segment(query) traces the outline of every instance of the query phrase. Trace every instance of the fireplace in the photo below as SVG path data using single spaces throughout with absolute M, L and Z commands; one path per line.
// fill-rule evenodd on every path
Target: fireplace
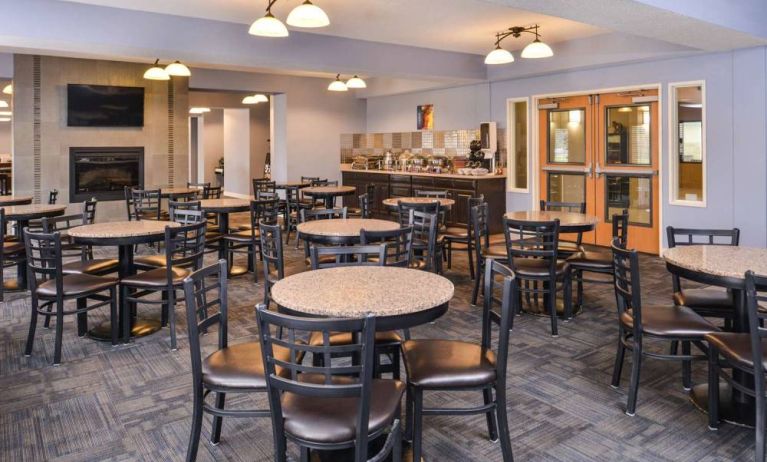
M 94 198 L 98 200 L 118 200 L 124 198 L 124 190 L 125 186 L 143 188 L 144 182 L 144 147 L 70 147 L 70 202 L 78 202 Z

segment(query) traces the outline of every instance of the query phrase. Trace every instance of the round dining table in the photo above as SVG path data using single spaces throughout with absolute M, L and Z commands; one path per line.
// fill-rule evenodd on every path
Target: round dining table
M 397 209 L 399 203 L 415 205 L 428 204 L 438 201 L 440 203 L 440 207 L 448 209 L 455 205 L 455 200 L 447 198 L 436 198 L 422 197 L 399 197 L 387 198 L 382 201 L 383 205 L 393 209 Z
M 169 199 L 174 201 L 180 198 L 189 198 L 194 197 L 202 192 L 200 189 L 187 187 L 169 187 L 165 188 L 159 188 L 161 192 L 161 197 Z
M 23 230 L 28 227 L 31 220 L 35 220 L 47 217 L 61 216 L 65 213 L 67 206 L 63 205 L 31 204 L 23 205 L 0 206 L 4 209 L 6 221 L 16 221 L 15 229 L 16 234 L 23 243 Z M 4 289 L 10 291 L 27 289 L 27 279 L 26 262 L 22 261 L 17 264 L 17 276 L 16 280 L 3 281 Z
M 99 246 L 118 246 L 118 277 L 122 279 L 136 273 L 134 262 L 134 247 L 139 244 L 149 244 L 164 240 L 166 227 L 177 227 L 181 225 L 175 222 L 151 220 L 108 222 L 85 225 L 72 228 L 68 230 L 68 234 L 76 244 Z M 129 337 L 138 337 L 148 335 L 157 331 L 161 328 L 161 324 L 158 311 L 156 318 L 150 318 L 131 319 L 132 307 L 126 306 L 125 298 L 127 294 L 121 288 L 119 301 L 121 326 L 119 332 L 124 342 L 129 341 Z M 88 335 L 99 340 L 110 340 L 110 321 L 106 322 L 90 330 Z M 130 324 L 130 329 L 125 328 L 126 324 Z
M 732 291 L 736 313 L 733 325 L 734 331 L 742 333 L 749 333 L 749 324 L 745 298 L 745 273 L 750 270 L 758 274 L 767 274 L 767 249 L 763 248 L 717 245 L 690 245 L 671 248 L 664 251 L 663 255 L 668 271 L 684 279 L 712 286 L 722 287 Z M 722 420 L 741 425 L 753 426 L 755 421 L 755 402 L 753 398 L 734 390 L 723 381 L 720 385 L 720 396 L 719 413 Z M 689 395 L 696 406 L 705 412 L 708 407 L 708 384 L 701 384 L 693 387 Z M 753 377 L 734 368 L 733 381 L 753 388 Z
M 356 188 L 351 186 L 310 186 L 302 189 L 303 194 L 310 196 L 316 199 L 324 199 L 326 208 L 334 208 L 335 198 L 354 194 L 356 192 Z
M 200 206 L 203 211 L 209 213 L 216 213 L 218 216 L 219 234 L 223 236 L 229 233 L 229 213 L 245 212 L 250 210 L 250 203 L 248 200 L 232 198 L 222 198 L 220 199 L 207 199 L 201 200 Z M 235 276 L 247 273 L 248 267 L 237 265 L 231 265 L 229 271 L 229 275 Z M 220 244 L 218 249 L 219 259 L 228 259 L 224 245 Z
M 539 211 L 520 211 L 508 212 L 503 216 L 508 219 L 533 222 L 546 221 L 553 221 L 557 218 L 560 222 L 560 233 L 573 233 L 593 231 L 599 221 L 597 217 L 592 215 L 571 212 L 553 211 Z
M 0 196 L 0 206 L 23 205 L 31 204 L 33 200 L 33 196 Z
M 300 223 L 297 227 L 298 237 L 308 243 L 312 242 L 321 244 L 332 245 L 346 245 L 355 244 L 360 241 L 360 230 L 373 231 L 394 231 L 400 228 L 399 224 L 392 221 L 376 219 L 354 218 L 338 219 L 317 220 Z
M 305 182 L 276 182 L 275 185 L 275 189 L 291 189 L 289 188 L 299 189 L 311 187 L 311 183 Z

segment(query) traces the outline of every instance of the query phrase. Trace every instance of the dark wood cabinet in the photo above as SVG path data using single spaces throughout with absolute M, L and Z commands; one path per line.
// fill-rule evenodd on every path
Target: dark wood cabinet
M 374 217 L 385 218 L 393 217 L 393 212 L 381 204 L 384 199 L 392 197 L 413 197 L 416 190 L 448 190 L 448 196 L 456 202 L 447 216 L 447 226 L 465 227 L 469 218 L 468 198 L 483 195 L 490 208 L 490 229 L 492 233 L 502 233 L 502 217 L 505 212 L 505 177 L 498 177 L 481 179 L 410 175 L 406 174 L 374 173 L 362 171 L 343 171 L 343 185 L 354 186 L 357 190 L 356 196 L 344 196 L 344 205 L 351 207 L 358 207 L 358 195 L 365 193 L 369 185 L 375 194 L 371 203 L 371 212 Z

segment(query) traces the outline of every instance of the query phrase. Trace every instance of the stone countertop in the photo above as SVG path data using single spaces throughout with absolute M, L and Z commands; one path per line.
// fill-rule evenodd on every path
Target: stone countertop
M 67 206 L 63 205 L 33 204 L 29 204 L 25 205 L 21 205 L 7 206 L 3 207 L 7 219 L 15 219 L 36 218 L 63 214 L 66 210 Z
M 396 267 L 358 266 L 331 268 L 304 272 L 287 277 L 277 282 L 271 289 L 271 298 L 277 304 L 294 311 L 317 316 L 340 317 L 362 317 L 369 313 L 379 316 L 393 316 L 410 314 L 431 309 L 442 305 L 450 301 L 454 294 L 454 286 L 447 278 L 428 272 Z
M 127 221 L 98 223 L 71 228 L 67 233 L 70 237 L 77 238 L 103 239 L 120 238 L 126 238 L 151 235 L 164 234 L 166 226 L 175 227 L 181 226 L 179 223 L 167 221 L 145 220 L 138 221 Z
M 717 276 L 740 279 L 744 279 L 745 273 L 750 270 L 760 275 L 767 274 L 767 249 L 763 248 L 717 245 L 692 245 L 690 246 L 681 246 L 668 249 L 663 252 L 663 257 L 667 263 L 692 271 Z
M 312 196 L 333 195 L 347 195 L 352 194 L 356 192 L 356 188 L 351 186 L 311 186 L 301 190 L 304 194 Z
M 529 221 L 552 221 L 556 219 L 560 219 L 560 226 L 595 226 L 599 221 L 597 217 L 592 215 L 578 213 L 554 211 L 515 211 L 506 213 L 504 217 L 511 219 Z
M 200 201 L 201 205 L 200 206 L 203 210 L 212 212 L 223 211 L 221 212 L 242 211 L 249 210 L 250 206 L 250 202 L 248 200 L 232 198 L 223 198 L 221 199 L 206 199 Z
M 406 204 L 425 204 L 432 203 L 435 201 L 439 201 L 441 207 L 451 207 L 455 204 L 455 200 L 447 198 L 438 198 L 416 197 L 396 197 L 394 198 L 389 198 L 382 201 L 383 204 L 389 207 L 397 207 L 399 202 Z
M 0 196 L 0 206 L 5 205 L 19 205 L 30 204 L 34 198 L 31 196 Z
M 492 174 L 476 176 L 470 175 L 464 175 L 452 173 L 439 173 L 411 172 L 392 170 L 366 170 L 352 169 L 350 164 L 341 164 L 341 172 L 367 173 L 391 175 L 401 175 L 427 177 L 445 178 L 469 180 L 481 180 L 506 179 L 506 172 L 502 175 L 496 175 Z
M 351 219 L 339 219 L 319 220 L 311 221 L 299 224 L 297 229 L 300 234 L 320 236 L 337 237 L 350 237 L 359 236 L 361 228 L 367 231 L 393 231 L 401 228 L 398 223 L 391 221 L 376 219 L 372 219 L 350 218 Z

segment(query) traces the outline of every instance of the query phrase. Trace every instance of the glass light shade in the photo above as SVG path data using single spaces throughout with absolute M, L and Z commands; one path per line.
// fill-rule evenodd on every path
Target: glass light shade
M 287 37 L 289 33 L 285 25 L 280 20 L 276 18 L 269 12 L 263 17 L 258 19 L 252 24 L 249 30 L 249 34 L 264 37 Z
M 9 105 L 7 101 L 1 100 L 0 101 L 0 108 L 9 108 Z
M 10 95 L 14 94 L 13 93 L 13 88 L 12 84 L 8 84 L 3 88 L 2 93 Z
M 170 80 L 170 76 L 167 71 L 158 65 L 159 59 L 154 65 L 146 71 L 143 75 L 144 79 L 165 81 Z
M 11 118 L 7 117 L 0 117 L 0 122 L 10 122 L 11 120 Z
M 13 115 L 12 111 L 0 111 L 0 117 L 9 117 Z
M 313 4 L 308 0 L 306 0 L 304 3 L 298 6 L 291 11 L 287 18 L 287 24 L 295 27 L 308 28 L 316 28 L 328 26 L 330 23 L 328 16 L 322 9 Z
M 242 100 L 242 104 L 250 105 L 257 104 L 257 102 L 254 95 L 250 95 L 245 97 Z
M 504 64 L 513 62 L 514 58 L 512 54 L 507 50 L 503 49 L 498 46 L 487 55 L 485 59 L 485 64 L 493 65 L 498 64 Z
M 328 89 L 329 91 L 342 92 L 348 91 L 348 87 L 347 86 L 344 82 L 340 80 L 340 75 L 338 75 L 334 81 L 329 84 Z
M 355 76 L 350 79 L 346 82 L 347 89 L 348 88 L 358 89 L 361 88 L 367 88 L 366 82 L 362 79 L 360 78 L 356 75 L 353 75 Z
M 191 114 L 201 114 L 206 113 L 211 111 L 211 109 L 206 107 L 194 107 L 189 110 L 190 115 Z
M 553 56 L 553 52 L 551 48 L 546 44 L 537 39 L 526 46 L 523 50 L 521 54 L 522 58 L 532 59 L 545 58 Z
M 267 96 L 262 94 L 257 94 L 253 95 L 253 97 L 256 103 L 261 103 L 268 102 L 269 100 Z
M 187 66 L 177 61 L 174 62 L 165 67 L 165 70 L 168 75 L 173 76 L 187 77 L 191 76 L 190 70 Z

